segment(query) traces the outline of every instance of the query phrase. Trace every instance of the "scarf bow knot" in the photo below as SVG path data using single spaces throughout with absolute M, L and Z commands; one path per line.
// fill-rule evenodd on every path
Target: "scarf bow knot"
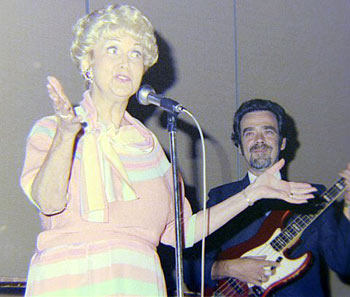
M 81 181 L 81 215 L 84 220 L 95 222 L 109 222 L 108 209 L 108 203 L 116 201 L 132 201 L 139 198 L 132 186 L 130 179 L 120 158 L 121 155 L 136 155 L 150 153 L 153 149 L 153 142 L 152 135 L 148 137 L 144 135 L 133 125 L 125 125 L 116 130 L 113 125 L 106 127 L 99 123 L 97 128 L 87 116 L 85 110 L 80 106 L 75 109 L 76 113 L 82 116 L 87 125 L 84 129 L 84 134 L 80 140 L 82 142 L 81 165 L 82 172 Z

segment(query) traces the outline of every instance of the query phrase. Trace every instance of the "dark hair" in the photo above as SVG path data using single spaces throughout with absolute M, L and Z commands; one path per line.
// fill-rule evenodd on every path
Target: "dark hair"
M 234 117 L 233 128 L 233 132 L 231 137 L 236 147 L 241 147 L 241 121 L 244 115 L 251 112 L 260 111 L 268 111 L 273 113 L 276 117 L 278 125 L 280 139 L 279 140 L 281 146 L 283 138 L 287 138 L 286 127 L 286 114 L 284 109 L 278 104 L 269 100 L 263 99 L 251 99 L 241 104 L 241 105 L 235 113 Z

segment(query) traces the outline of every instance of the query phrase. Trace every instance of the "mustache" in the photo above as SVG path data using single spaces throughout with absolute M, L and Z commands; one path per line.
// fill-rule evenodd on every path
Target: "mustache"
M 254 145 L 250 148 L 250 152 L 252 152 L 254 150 L 258 150 L 263 149 L 271 151 L 272 149 L 272 147 L 265 144 L 260 144 L 258 143 Z

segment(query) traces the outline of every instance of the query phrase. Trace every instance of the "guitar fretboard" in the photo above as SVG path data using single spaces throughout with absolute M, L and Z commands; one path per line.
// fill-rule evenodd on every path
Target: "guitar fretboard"
M 322 202 L 321 201 L 320 207 L 314 214 L 302 215 L 297 216 L 287 227 L 282 230 L 280 234 L 273 239 L 270 244 L 272 248 L 279 252 L 285 248 L 296 238 L 301 235 L 302 232 L 322 213 L 338 198 L 343 194 L 346 189 L 345 181 L 344 178 L 340 178 L 334 185 L 323 193 L 320 197 Z

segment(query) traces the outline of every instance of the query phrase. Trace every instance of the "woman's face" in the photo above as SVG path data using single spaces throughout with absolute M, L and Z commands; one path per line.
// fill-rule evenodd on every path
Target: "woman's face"
M 93 94 L 99 94 L 103 96 L 115 96 L 124 99 L 129 99 L 138 89 L 141 83 L 142 77 L 144 73 L 144 50 L 140 43 L 128 35 L 118 32 L 113 37 L 109 37 L 105 39 L 101 39 L 95 46 L 92 53 L 91 66 L 93 77 L 92 90 Z

